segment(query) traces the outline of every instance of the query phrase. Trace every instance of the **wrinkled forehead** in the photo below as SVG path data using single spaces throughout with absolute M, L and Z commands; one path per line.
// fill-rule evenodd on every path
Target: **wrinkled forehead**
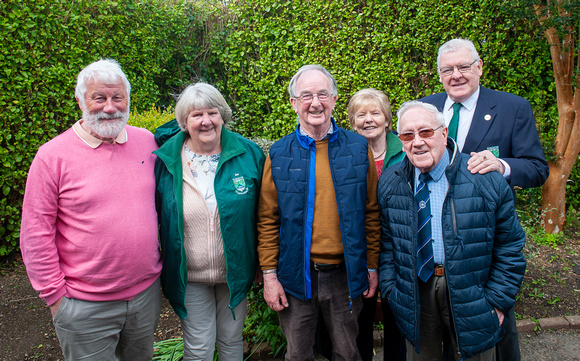
M 440 61 L 440 66 L 441 68 L 450 66 L 454 66 L 472 63 L 475 60 L 471 51 L 467 48 L 461 48 L 454 50 L 441 54 Z
M 316 70 L 309 70 L 300 76 L 296 84 L 296 91 L 298 94 L 305 93 L 326 92 L 329 93 L 331 92 L 330 82 L 326 75 L 320 71 Z
M 400 132 L 415 131 L 426 128 L 437 128 L 437 120 L 434 114 L 423 108 L 419 107 L 414 107 L 409 109 L 403 114 L 399 120 L 399 128 Z
M 93 90 L 102 89 L 100 90 L 109 89 L 119 91 L 126 92 L 126 88 L 124 83 L 122 79 L 120 78 L 101 79 L 97 77 L 91 77 L 87 82 L 87 90 Z

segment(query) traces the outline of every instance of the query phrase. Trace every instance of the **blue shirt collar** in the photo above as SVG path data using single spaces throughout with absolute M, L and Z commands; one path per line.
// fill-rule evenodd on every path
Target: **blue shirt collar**
M 446 149 L 441 159 L 438 163 L 434 168 L 434 169 L 429 172 L 429 175 L 432 177 L 433 181 L 438 182 L 444 174 L 446 169 L 450 162 L 449 157 L 448 149 Z M 419 169 L 415 167 L 415 186 L 420 182 L 418 180 L 420 172 L 421 173 Z
M 301 128 L 298 122 L 296 130 L 296 134 L 300 144 L 305 148 L 309 148 L 317 142 L 306 134 Z M 332 142 L 336 140 L 338 133 L 338 127 L 335 121 L 331 116 L 331 124 L 327 133 L 322 139 L 329 138 L 329 142 Z
M 335 125 L 333 120 L 331 120 L 331 123 L 329 129 L 325 135 L 322 139 L 324 139 L 328 138 L 332 135 L 334 131 Z M 301 127 L 299 122 L 296 129 L 299 131 L 300 135 L 305 136 L 310 138 L 310 137 Z

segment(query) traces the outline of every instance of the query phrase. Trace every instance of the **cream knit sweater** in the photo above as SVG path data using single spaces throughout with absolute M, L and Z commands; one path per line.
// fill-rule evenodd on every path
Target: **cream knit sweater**
M 187 161 L 184 151 L 182 149 L 183 181 L 183 203 L 184 225 L 184 245 L 187 261 L 188 282 L 213 283 L 226 283 L 226 266 L 218 211 L 217 206 L 212 213 L 206 203 L 203 195 L 198 188 Z

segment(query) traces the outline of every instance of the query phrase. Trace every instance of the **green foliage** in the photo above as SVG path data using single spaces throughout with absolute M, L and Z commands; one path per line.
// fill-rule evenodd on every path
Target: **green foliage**
M 569 217 L 569 213 L 572 209 L 576 211 L 573 215 L 577 215 L 580 210 L 580 156 L 578 156 L 575 167 L 572 168 L 571 173 L 567 182 L 566 187 L 566 201 L 568 209 L 568 213 L 567 217 Z M 568 220 L 566 224 L 571 224 Z M 578 89 L 575 91 L 579 91 Z
M 279 325 L 277 313 L 269 308 L 263 298 L 263 286 L 255 284 L 250 291 L 248 295 L 248 309 L 243 332 L 244 338 L 254 349 L 264 342 L 268 344 L 275 356 L 284 354 L 286 347 L 286 341 L 281 330 Z
M 71 126 L 81 115 L 73 95 L 77 74 L 83 67 L 100 58 L 114 58 L 122 65 L 132 85 L 132 109 L 149 109 L 152 103 L 162 106 L 173 103 L 171 91 L 179 92 L 184 84 L 197 77 L 202 71 L 198 61 L 203 52 L 201 37 L 206 8 L 184 0 L 168 2 L 157 0 L 136 1 L 132 0 L 107 1 L 87 0 L 70 1 L 60 0 L 5 0 L 0 2 L 0 90 L 0 118 L 4 122 L 0 134 L 0 151 L 2 195 L 0 199 L 0 256 L 5 256 L 17 249 L 19 234 L 22 200 L 27 172 L 38 147 Z
M 154 343 L 154 352 L 153 361 L 179 361 L 183 360 L 183 354 L 184 356 L 183 347 L 183 342 L 182 338 L 175 338 L 171 339 L 165 340 Z
M 533 20 L 541 17 L 540 29 L 544 31 L 549 28 L 553 28 L 562 36 L 566 36 L 570 34 L 578 35 L 578 21 L 580 21 L 580 3 L 575 0 L 562 0 L 556 1 L 534 0 L 512 0 L 509 4 L 511 11 L 511 15 L 518 18 L 525 18 Z
M 555 248 L 564 243 L 565 237 L 563 232 L 551 234 L 546 232 L 541 226 L 542 213 L 528 210 L 531 207 L 525 207 L 521 209 L 517 209 L 518 216 L 521 224 L 528 238 L 536 244 L 548 246 Z
M 0 200 L 0 257 L 17 248 L 21 202 L 27 170 L 38 147 L 70 126 L 80 115 L 73 95 L 76 75 L 81 68 L 100 57 L 116 58 L 124 68 L 132 85 L 133 113 L 155 118 L 154 114 L 146 114 L 154 105 L 164 121 L 163 108 L 173 105 L 173 98 L 186 84 L 201 79 L 214 84 L 223 92 L 234 111 L 233 129 L 254 139 L 267 149 L 270 144 L 260 139 L 277 139 L 295 129 L 296 119 L 288 100 L 287 85 L 294 72 L 305 63 L 321 63 L 336 76 L 339 87 L 339 97 L 334 114 L 339 124 L 348 128 L 346 108 L 349 97 L 360 88 L 374 87 L 385 91 L 392 101 L 394 110 L 403 102 L 443 90 L 436 72 L 436 51 L 440 44 L 453 37 L 473 38 L 484 62 L 483 85 L 517 94 L 531 100 L 537 120 L 537 125 L 547 156 L 551 156 L 558 118 L 549 47 L 540 28 L 533 18 L 514 15 L 510 3 L 486 0 L 446 1 L 425 0 L 410 2 L 400 0 L 351 2 L 268 0 L 239 0 L 228 2 L 227 8 L 220 2 L 209 0 L 205 2 L 146 0 L 97 1 L 33 0 L 7 0 L 0 3 L 0 36 L 4 41 L 0 51 L 0 114 L 4 122 L 0 135 L 0 159 L 3 165 L 0 175 L 3 196 Z M 580 166 L 572 170 L 567 189 L 568 208 L 580 208 Z M 539 212 L 540 190 L 518 192 L 518 200 Z M 134 119 L 132 125 L 146 121 Z
M 549 44 L 534 17 L 515 16 L 510 2 L 484 1 L 446 1 L 424 0 L 411 2 L 399 0 L 377 1 L 337 1 L 313 0 L 306 2 L 271 0 L 238 0 L 229 2 L 229 12 L 224 15 L 224 31 L 213 33 L 211 55 L 208 59 L 208 73 L 220 90 L 228 96 L 236 118 L 233 127 L 246 136 L 277 139 L 295 129 L 296 117 L 289 103 L 287 88 L 289 80 L 300 66 L 310 63 L 318 63 L 330 70 L 338 81 L 339 95 L 334 114 L 338 124 L 348 129 L 347 104 L 350 96 L 362 88 L 373 87 L 384 91 L 389 97 L 395 111 L 402 102 L 423 97 L 444 90 L 438 79 L 436 64 L 437 48 L 450 38 L 461 37 L 473 40 L 484 62 L 482 85 L 516 94 L 529 100 L 533 108 L 540 137 L 547 157 L 552 156 L 558 120 L 555 86 Z M 580 207 L 580 166 L 572 171 L 567 190 L 567 201 L 570 207 Z M 517 193 L 521 202 L 540 209 L 541 189 L 533 189 Z
M 128 124 L 134 126 L 147 129 L 153 133 L 154 133 L 156 128 L 170 121 L 175 118 L 173 111 L 171 106 L 164 110 L 162 110 L 155 106 L 152 106 L 149 110 L 142 112 L 137 112 L 139 113 L 132 112 L 128 122 Z
M 574 208 L 570 207 L 569 207 L 566 218 L 566 224 L 568 229 L 571 228 L 578 230 L 580 229 L 580 211 Z
M 328 68 L 337 79 L 339 90 L 339 97 L 334 114 L 339 124 L 348 128 L 346 107 L 350 96 L 361 88 L 372 87 L 383 90 L 390 98 L 395 108 L 404 101 L 415 99 L 443 90 L 436 71 L 436 55 L 438 47 L 445 41 L 455 37 L 466 37 L 475 41 L 485 62 L 483 84 L 495 88 L 512 92 L 533 100 L 536 108 L 555 106 L 553 93 L 546 93 L 551 77 L 549 47 L 530 23 L 511 21 L 505 9 L 496 2 L 468 0 L 443 2 L 428 0 L 410 2 L 402 1 L 331 2 L 320 0 L 305 2 L 270 0 L 240 0 L 229 4 L 231 13 L 226 24 L 228 36 L 211 48 L 215 65 L 210 69 L 220 88 L 229 95 L 238 114 L 236 126 L 242 133 L 276 139 L 295 129 L 296 119 L 288 100 L 287 85 L 291 77 L 300 66 L 309 63 L 318 63 Z M 538 90 L 538 84 L 546 86 Z

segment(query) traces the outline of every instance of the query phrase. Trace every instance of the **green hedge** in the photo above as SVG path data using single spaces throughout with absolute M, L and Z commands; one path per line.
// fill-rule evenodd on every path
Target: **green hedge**
M 330 70 L 338 82 L 339 96 L 334 115 L 339 124 L 348 129 L 347 104 L 350 96 L 362 88 L 373 87 L 384 91 L 389 97 L 395 111 L 402 102 L 419 98 L 444 89 L 437 76 L 436 57 L 438 47 L 447 40 L 460 37 L 473 40 L 485 64 L 481 81 L 484 86 L 517 94 L 529 100 L 534 110 L 537 125 L 547 158 L 551 156 L 558 120 L 555 88 L 549 46 L 538 24 L 530 20 L 515 17 L 510 1 L 472 0 L 450 1 L 428 0 L 344 1 L 313 0 L 302 2 L 287 0 L 239 0 L 231 2 L 226 35 L 211 47 L 213 65 L 209 67 L 213 78 L 233 103 L 237 121 L 235 125 L 243 134 L 276 139 L 292 131 L 296 124 L 296 117 L 289 103 L 287 91 L 288 82 L 299 67 L 308 63 L 318 63 Z M 568 207 L 580 207 L 579 171 L 573 170 L 567 190 Z M 534 189 L 518 193 L 519 201 L 539 213 L 540 189 Z
M 471 0 L 461 1 L 329 1 L 313 0 L 304 2 L 272 0 L 247 0 L 230 3 L 231 14 L 227 26 L 229 36 L 211 48 L 216 66 L 210 67 L 219 87 L 229 94 L 237 112 L 237 126 L 242 132 L 276 139 L 294 129 L 296 119 L 289 103 L 286 88 L 291 77 L 300 66 L 309 63 L 321 63 L 338 79 L 339 93 L 335 116 L 341 125 L 348 127 L 346 108 L 349 97 L 361 88 L 374 87 L 385 91 L 396 108 L 403 102 L 444 90 L 436 72 L 436 52 L 441 43 L 455 37 L 464 37 L 474 40 L 484 62 L 483 85 L 515 93 L 531 100 L 538 116 L 540 125 L 546 123 L 545 114 L 555 107 L 549 49 L 542 35 L 532 24 L 509 19 L 509 2 Z
M 198 57 L 204 52 L 201 47 L 205 13 L 191 3 L 183 1 L 168 1 L 159 0 L 141 1 L 121 0 L 116 2 L 93 0 L 2 0 L 0 4 L 0 97 L 0 117 L 3 123 L 0 133 L 0 160 L 3 166 L 0 175 L 3 193 L 0 202 L 0 256 L 7 255 L 16 249 L 18 243 L 21 206 L 27 172 L 38 147 L 69 127 L 81 115 L 73 95 L 78 72 L 86 65 L 101 58 L 115 58 L 125 70 L 132 85 L 132 109 L 150 109 L 153 104 L 164 105 L 173 103 L 172 92 L 179 93 L 182 85 L 199 76 L 203 72 Z
M 221 1 L 195 2 L 188 0 L 101 1 L 97 0 L 5 0 L 0 3 L 0 115 L 4 125 L 0 131 L 0 148 L 2 196 L 0 200 L 0 257 L 10 253 L 17 248 L 21 204 L 27 170 L 38 147 L 71 125 L 80 115 L 74 96 L 75 79 L 80 69 L 101 57 L 116 58 L 124 68 L 132 85 L 132 111 L 146 111 L 155 106 L 162 109 L 173 104 L 173 94 L 178 94 L 185 84 L 201 79 L 211 82 L 223 92 L 234 111 L 233 129 L 254 139 L 276 139 L 294 130 L 296 119 L 288 100 L 287 83 L 297 69 L 307 63 L 321 63 L 336 76 L 339 87 L 339 97 L 334 114 L 339 124 L 348 128 L 346 108 L 349 97 L 361 88 L 374 87 L 385 91 L 396 109 L 402 102 L 444 90 L 438 79 L 435 62 L 437 48 L 445 41 L 455 37 L 474 39 L 484 63 L 483 85 L 517 94 L 531 100 L 547 155 L 553 149 L 557 120 L 555 89 L 548 45 L 537 24 L 514 18 L 509 1 L 486 0 L 444 1 L 426 0 L 404 1 L 240 0 L 227 1 L 227 10 Z M 580 203 L 579 172 L 574 169 L 568 189 L 568 205 L 577 208 Z M 537 206 L 538 190 L 521 193 L 524 203 Z

